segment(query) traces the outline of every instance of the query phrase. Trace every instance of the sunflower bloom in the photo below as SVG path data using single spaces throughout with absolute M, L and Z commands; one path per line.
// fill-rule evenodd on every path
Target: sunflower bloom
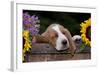
M 85 44 L 90 46 L 91 44 L 91 18 L 89 18 L 89 19 L 85 21 L 80 24 L 81 28 L 81 30 L 80 31 L 83 42 L 85 42 Z

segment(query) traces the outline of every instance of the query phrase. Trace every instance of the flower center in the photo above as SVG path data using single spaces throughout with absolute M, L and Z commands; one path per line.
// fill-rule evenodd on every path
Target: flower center
M 91 40 L 91 26 L 88 26 L 86 30 L 86 36 L 89 40 L 90 42 Z

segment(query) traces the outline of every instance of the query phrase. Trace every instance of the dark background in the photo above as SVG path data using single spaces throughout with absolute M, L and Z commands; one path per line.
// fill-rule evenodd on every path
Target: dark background
M 49 11 L 38 11 L 34 10 L 36 11 L 30 10 L 23 10 L 23 13 L 28 12 L 28 14 L 32 15 L 30 16 L 34 15 L 38 16 L 40 21 L 40 33 L 39 31 L 40 34 L 44 32 L 49 25 L 53 23 L 57 23 L 62 25 L 68 29 L 71 33 L 72 35 L 76 35 L 76 34 L 80 35 L 80 23 L 86 20 L 91 17 L 91 14 L 89 13 L 83 13 L 77 12 L 79 13 L 73 12 L 63 12 Z

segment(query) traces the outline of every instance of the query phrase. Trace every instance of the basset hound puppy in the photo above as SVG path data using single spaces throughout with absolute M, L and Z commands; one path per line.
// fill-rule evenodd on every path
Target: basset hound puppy
M 50 44 L 58 51 L 60 51 L 68 49 L 70 51 L 71 55 L 74 55 L 75 49 L 76 51 L 76 47 L 74 41 L 73 42 L 71 34 L 68 29 L 64 28 L 62 25 L 58 24 L 51 24 L 46 30 L 45 32 L 41 34 L 41 37 L 43 38 L 37 38 L 37 42 L 42 42 L 40 43 L 44 42 L 45 44 L 45 42 Z

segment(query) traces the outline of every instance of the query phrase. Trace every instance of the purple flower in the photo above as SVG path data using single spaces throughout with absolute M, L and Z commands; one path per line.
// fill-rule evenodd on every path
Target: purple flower
M 31 23 L 34 27 L 38 22 L 39 24 L 39 20 L 37 16 L 33 15 L 32 17 L 31 15 Z
M 30 22 L 30 15 L 28 13 L 24 13 L 23 16 L 23 24 L 25 25 L 26 24 L 30 24 L 31 20 Z
M 29 30 L 31 36 L 32 35 L 37 35 L 39 31 L 39 30 L 34 27 L 32 27 L 26 30 Z
M 24 29 L 30 28 L 31 26 L 31 22 L 30 18 L 31 16 L 27 13 L 23 13 L 23 25 Z
M 39 21 L 38 16 L 34 15 L 31 16 L 27 13 L 23 13 L 23 24 L 24 30 L 29 30 L 31 37 L 33 35 L 37 35 L 39 32 L 39 28 L 38 30 L 39 26 L 37 29 L 37 25 L 39 25 Z

